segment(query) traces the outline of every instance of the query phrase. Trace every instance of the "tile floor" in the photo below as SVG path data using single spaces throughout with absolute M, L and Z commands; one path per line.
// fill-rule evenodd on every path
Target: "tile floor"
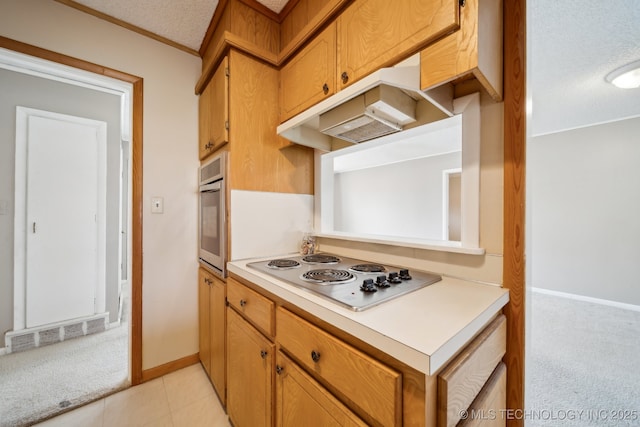
M 36 425 L 42 427 L 107 427 L 142 426 L 165 427 L 177 426 L 184 427 L 208 426 L 215 427 L 231 427 L 228 419 L 201 365 L 196 364 L 140 385 L 130 388 Z

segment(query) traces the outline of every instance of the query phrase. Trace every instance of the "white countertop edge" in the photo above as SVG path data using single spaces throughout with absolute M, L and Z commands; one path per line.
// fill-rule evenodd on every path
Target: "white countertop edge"
M 258 258 L 246 260 L 239 260 L 227 263 L 227 270 L 261 287 L 271 293 L 378 349 L 426 375 L 433 375 L 475 335 L 482 329 L 509 300 L 507 290 L 478 316 L 431 354 L 427 354 L 363 324 L 352 318 L 359 313 L 327 300 L 312 293 L 279 280 L 246 266 L 247 263 L 262 260 Z
M 488 324 L 500 311 L 509 301 L 509 294 L 505 293 L 485 310 L 470 324 L 456 335 L 431 356 L 430 363 L 430 375 L 434 374 L 440 370 L 459 350 Z

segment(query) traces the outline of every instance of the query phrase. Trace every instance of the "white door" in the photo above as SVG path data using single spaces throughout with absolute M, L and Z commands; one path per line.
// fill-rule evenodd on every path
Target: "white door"
M 105 253 L 100 248 L 100 235 L 99 216 L 103 215 L 102 190 L 104 169 L 100 158 L 105 140 L 101 132 L 106 132 L 106 124 L 70 116 L 54 115 L 48 118 L 30 114 L 27 121 L 26 156 L 25 312 L 27 328 L 95 314 L 103 267 L 100 257 Z

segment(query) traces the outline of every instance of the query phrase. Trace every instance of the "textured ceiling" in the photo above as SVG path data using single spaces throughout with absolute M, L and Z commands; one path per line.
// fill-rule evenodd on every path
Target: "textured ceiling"
M 219 0 L 75 0 L 75 2 L 117 19 L 165 38 L 198 52 Z M 256 0 L 278 14 L 285 5 L 288 0 Z
M 605 76 L 616 68 L 640 59 L 640 0 L 536 0 L 528 2 L 528 78 L 531 97 L 532 119 L 529 125 L 532 136 L 546 134 L 640 115 L 640 89 L 625 90 L 616 88 L 605 81 Z M 163 37 L 195 51 L 199 49 L 219 0 L 74 0 L 78 3 Z M 256 0 L 277 13 L 286 5 L 287 0 Z
M 640 89 L 619 89 L 606 82 L 605 78 L 608 73 L 621 66 L 640 59 L 640 1 L 636 0 L 537 0 L 528 2 L 529 7 L 529 81 L 532 98 L 532 120 L 530 124 L 532 135 L 546 134 L 640 115 Z

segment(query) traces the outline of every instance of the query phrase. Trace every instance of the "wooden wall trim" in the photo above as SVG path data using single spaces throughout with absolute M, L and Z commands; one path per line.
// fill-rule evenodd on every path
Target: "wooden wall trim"
M 0 36 L 0 47 L 14 51 L 94 73 L 111 77 L 133 84 L 132 159 L 132 168 L 133 172 L 132 181 L 132 282 L 132 296 L 131 349 L 130 360 L 132 385 L 139 384 L 142 380 L 142 187 L 143 114 L 143 79 L 139 77 L 58 53 Z
M 133 85 L 133 97 L 132 101 L 133 107 L 132 130 L 132 191 L 131 208 L 132 230 L 132 255 L 131 316 L 131 381 L 133 386 L 142 383 L 142 328 L 143 310 L 142 306 L 143 292 L 143 166 L 143 79 L 138 79 Z
M 507 349 L 504 361 L 507 366 L 507 408 L 524 410 L 525 320 L 525 170 L 526 134 L 526 0 L 504 0 L 504 172 L 504 245 L 503 284 L 510 292 L 510 301 L 503 310 L 507 320 Z M 508 427 L 524 426 L 524 419 L 507 418 Z
M 191 355 L 169 362 L 159 366 L 142 371 L 142 382 L 146 382 L 163 376 L 189 366 L 199 363 L 199 352 Z

